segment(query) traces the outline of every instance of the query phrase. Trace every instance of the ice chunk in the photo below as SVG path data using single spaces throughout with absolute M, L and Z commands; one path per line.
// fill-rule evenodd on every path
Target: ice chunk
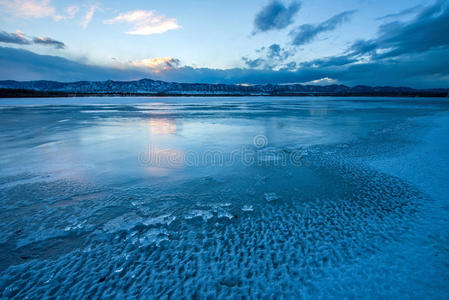
M 87 221 L 85 219 L 84 221 L 79 223 L 73 222 L 73 223 L 69 225 L 64 228 L 64 231 L 71 231 L 75 230 L 82 229 L 84 225 Z
M 167 241 L 169 240 L 168 235 L 168 231 L 164 229 L 158 229 L 154 228 L 152 229 L 151 229 L 142 236 L 139 239 L 140 246 L 138 247 L 144 247 L 152 244 L 156 244 L 156 246 L 160 246 L 158 245 L 163 241 Z
M 271 192 L 269 193 L 265 193 L 265 200 L 269 202 L 275 201 L 281 198 L 276 194 L 277 193 Z
M 170 225 L 176 218 L 176 217 L 169 214 L 165 214 L 167 215 L 163 215 L 156 217 L 146 219 L 141 223 L 147 226 L 151 225 L 155 225 L 159 224 L 164 225 Z
M 143 222 L 143 219 L 133 213 L 129 213 L 129 214 L 122 215 L 115 218 L 109 221 L 103 225 L 103 229 L 104 231 L 112 233 L 122 231 L 122 230 L 127 231 L 131 230 L 133 228 L 139 224 Z
M 234 218 L 234 215 L 229 212 L 225 210 L 220 210 L 218 213 L 218 218 L 226 218 L 230 219 Z
M 198 217 L 202 217 L 205 222 L 206 220 L 206 222 L 213 217 L 213 214 L 211 212 L 204 210 L 192 210 L 183 218 L 188 219 L 192 219 Z
M 253 211 L 254 209 L 252 205 L 245 205 L 242 207 L 242 211 L 247 212 Z

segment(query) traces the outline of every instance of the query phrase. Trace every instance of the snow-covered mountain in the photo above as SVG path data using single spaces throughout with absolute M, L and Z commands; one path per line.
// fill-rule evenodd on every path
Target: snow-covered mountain
M 164 95 L 328 95 L 427 95 L 431 96 L 435 95 L 444 96 L 448 95 L 449 89 L 432 89 L 420 90 L 404 87 L 380 87 L 360 86 L 350 87 L 343 85 L 331 85 L 323 86 L 313 85 L 291 84 L 240 85 L 220 84 L 190 83 L 180 83 L 160 81 L 148 79 L 144 79 L 136 81 L 84 81 L 67 83 L 51 81 L 27 81 L 23 82 L 15 81 L 0 81 L 0 95 L 7 90 L 12 90 L 31 91 L 41 93 L 47 93 L 54 92 L 64 94 L 136 94 L 149 95 L 147 94 Z

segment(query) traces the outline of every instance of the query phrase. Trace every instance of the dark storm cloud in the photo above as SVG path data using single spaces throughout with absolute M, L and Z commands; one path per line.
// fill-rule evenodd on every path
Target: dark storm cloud
M 449 65 L 449 49 L 439 49 L 430 51 L 412 56 L 405 55 L 394 59 L 389 59 L 349 65 L 344 71 L 337 75 L 338 80 L 347 84 L 387 85 L 408 86 L 421 88 L 436 87 L 449 88 L 449 70 L 447 66 Z
M 293 23 L 293 18 L 300 9 L 301 7 L 301 2 L 297 1 L 293 1 L 287 6 L 281 2 L 276 0 L 274 0 L 260 10 L 257 14 L 254 21 L 254 34 L 260 32 L 264 32 L 272 30 L 279 30 L 283 29 L 287 27 Z
M 344 64 L 351 58 L 328 59 L 321 63 L 320 67 L 303 65 L 293 71 L 283 67 L 278 71 L 267 69 L 229 69 L 225 70 L 204 68 L 200 69 L 185 67 L 154 75 L 153 77 L 163 80 L 211 83 L 249 83 L 254 84 L 277 83 L 297 83 L 308 82 L 325 78 L 331 78 L 343 84 L 352 85 L 362 84 L 376 86 L 409 86 L 419 88 L 441 87 L 445 88 L 449 87 L 449 68 L 449 49 L 439 49 L 411 57 L 407 56 L 392 60 L 373 61 L 366 63 L 355 63 Z
M 377 37 L 370 40 L 358 40 L 350 47 L 349 52 L 355 55 L 369 54 L 376 60 L 387 58 L 398 57 L 402 55 L 409 55 L 421 53 L 435 49 L 445 48 L 449 47 L 449 8 L 448 1 L 438 1 L 433 5 L 422 9 L 415 19 L 409 22 L 391 22 L 380 26 Z
M 66 46 L 63 42 L 52 39 L 48 37 L 37 37 L 33 38 L 33 44 L 38 44 L 46 46 L 54 47 L 56 49 L 65 49 L 66 47 Z
M 321 23 L 317 24 L 305 24 L 301 25 L 297 28 L 291 31 L 290 34 L 293 38 L 292 44 L 297 46 L 307 44 L 311 42 L 321 33 L 335 30 L 339 25 L 349 20 L 352 15 L 357 11 L 351 9 L 350 11 L 346 11 L 334 16 L 327 20 Z
M 425 9 L 419 13 L 414 21 L 409 23 L 393 22 L 381 26 L 379 32 L 379 36 L 377 40 L 378 48 L 385 49 L 394 48 L 390 51 L 388 51 L 382 56 L 391 57 L 401 55 L 407 53 L 420 53 L 437 48 L 447 48 L 449 45 L 449 10 L 448 1 L 439 1 L 434 5 Z
M 18 32 L 14 33 L 8 33 L 4 31 L 0 31 L 0 42 L 5 43 L 10 43 L 14 44 L 25 45 L 32 44 L 32 41 L 31 41 L 25 37 L 22 33 Z

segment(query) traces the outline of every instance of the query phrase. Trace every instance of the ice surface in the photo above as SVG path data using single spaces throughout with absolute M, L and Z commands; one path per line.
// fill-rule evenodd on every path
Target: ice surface
M 5 99 L 0 115 L 0 298 L 220 298 L 422 298 L 445 299 L 449 294 L 449 238 L 448 167 L 449 101 L 441 99 L 257 98 L 149 98 Z M 262 136 L 263 145 L 254 143 L 255 136 Z

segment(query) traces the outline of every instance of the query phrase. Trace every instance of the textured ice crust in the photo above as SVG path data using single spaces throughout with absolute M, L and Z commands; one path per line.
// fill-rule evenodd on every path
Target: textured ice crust
M 430 276 L 415 261 L 414 244 L 430 235 L 434 244 L 426 244 L 424 256 L 429 251 L 431 259 L 428 263 L 444 261 L 449 251 L 446 236 L 433 236 L 423 224 L 424 208 L 433 201 L 417 188 L 399 178 L 382 173 L 371 167 L 369 162 L 376 157 L 395 154 L 407 148 L 407 136 L 412 125 L 405 117 L 394 122 L 384 121 L 381 128 L 369 129 L 367 134 L 336 143 L 298 144 L 294 141 L 283 141 L 269 148 L 269 158 L 263 156 L 264 165 L 246 166 L 239 164 L 215 173 L 208 169 L 188 170 L 179 179 L 147 180 L 127 179 L 124 168 L 120 185 L 101 174 L 101 180 L 87 180 L 85 173 L 55 176 L 54 172 L 34 174 L 26 173 L 0 177 L 0 233 L 0 298 L 102 298 L 106 299 L 147 298 L 196 298 L 203 299 L 252 298 L 383 297 L 388 298 L 443 297 L 448 290 L 433 291 L 434 278 L 448 279 L 448 271 L 441 262 L 441 271 Z M 269 165 L 273 157 L 300 150 L 303 158 L 301 165 Z M 235 104 L 218 108 L 213 105 L 186 109 L 190 113 L 210 107 L 225 115 L 224 109 L 237 109 Z M 120 117 L 136 118 L 134 108 L 125 110 Z M 122 108 L 107 111 L 111 119 Z M 251 114 L 257 108 L 266 109 L 265 105 L 254 105 Z M 61 111 L 60 120 L 68 119 Z M 290 102 L 284 112 L 292 110 Z
M 39 222 L 38 216 L 31 217 L 30 224 L 40 223 L 37 237 L 33 228 L 12 235 L 17 241 L 15 249 L 9 249 L 11 258 L 3 268 L 1 280 L 4 297 L 20 297 L 27 295 L 39 295 L 48 297 L 85 295 L 90 297 L 126 294 L 137 297 L 141 295 L 160 297 L 204 296 L 223 297 L 251 295 L 259 297 L 281 293 L 286 296 L 313 295 L 327 292 L 340 293 L 340 287 L 326 291 L 328 283 L 341 280 L 329 271 L 373 254 L 396 239 L 407 226 L 414 214 L 421 197 L 418 192 L 401 181 L 375 172 L 361 166 L 323 159 L 317 154 L 315 156 L 324 172 L 331 172 L 330 176 L 351 187 L 346 191 L 335 191 L 329 194 L 312 190 L 282 199 L 273 192 L 256 194 L 255 199 L 248 198 L 249 205 L 238 202 L 209 205 L 194 204 L 195 209 L 185 209 L 178 213 L 154 215 L 157 210 L 141 209 L 133 205 L 123 206 L 129 194 L 107 196 L 102 200 L 85 196 L 84 205 L 57 207 L 58 220 L 46 220 Z M 81 210 L 78 223 L 71 220 L 77 209 Z M 242 214 L 237 211 L 250 211 L 254 206 L 252 214 Z M 50 231 L 52 227 L 60 227 L 61 231 Z M 34 236 L 32 241 L 27 235 Z

